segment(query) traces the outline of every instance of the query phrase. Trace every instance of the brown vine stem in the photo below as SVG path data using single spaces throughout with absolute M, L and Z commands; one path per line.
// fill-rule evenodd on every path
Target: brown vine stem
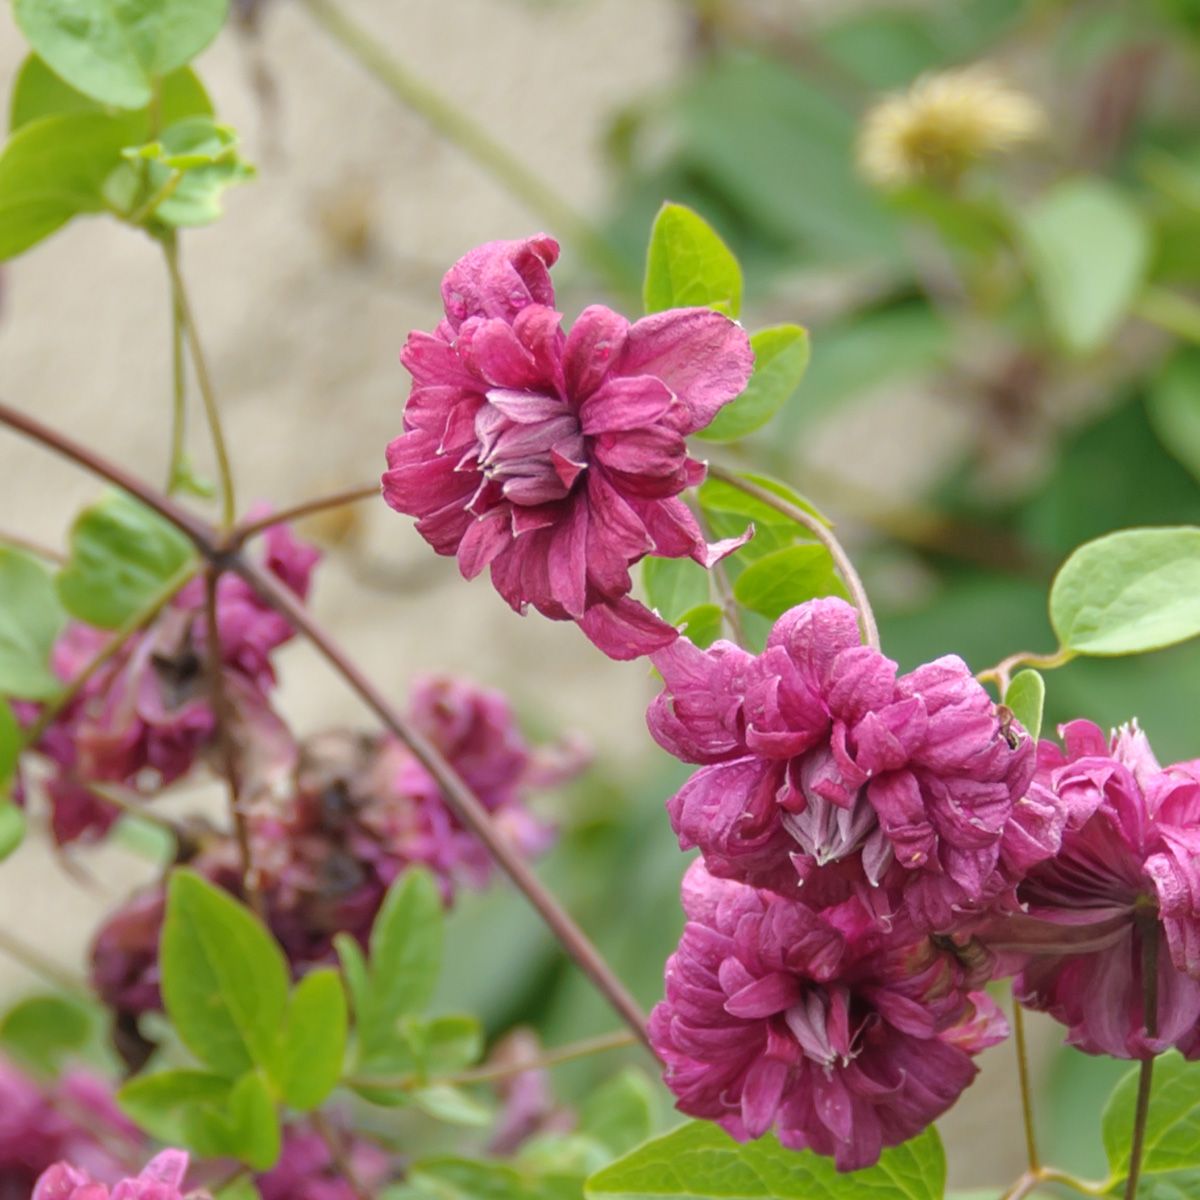
M 248 824 L 242 801 L 237 757 L 232 732 L 235 717 L 224 683 L 223 660 L 218 621 L 217 592 L 221 571 L 211 564 L 205 572 L 205 607 L 209 685 L 216 722 L 217 748 L 229 795 L 229 806 L 239 853 L 244 892 L 252 910 L 266 923 L 266 908 L 257 871 L 254 865 Z
M 357 1077 L 345 1081 L 354 1086 L 387 1090 L 404 1090 L 415 1086 L 438 1085 L 460 1086 L 501 1080 L 530 1071 L 547 1069 L 596 1054 L 637 1044 L 638 1040 L 631 1031 L 618 1031 L 583 1040 L 518 1061 L 484 1065 L 451 1075 L 430 1080 L 424 1080 L 412 1074 L 387 1078 Z
M 70 438 L 0 401 L 0 425 L 5 425 L 130 493 L 190 537 L 214 568 L 236 570 L 271 605 L 306 635 L 336 670 L 393 733 L 404 741 L 430 772 L 460 820 L 480 840 L 549 927 L 565 950 L 651 1052 L 643 1013 L 589 939 L 493 825 L 485 808 L 439 752 L 402 718 L 292 594 L 272 576 L 229 549 L 222 537 L 209 525 L 143 481 Z
M 864 638 L 867 644 L 876 649 L 881 648 L 877 624 L 863 583 L 847 553 L 830 529 L 811 514 L 794 504 L 732 471 L 710 463 L 708 467 L 708 475 L 738 489 L 807 529 L 829 552 L 851 595 L 852 600 L 858 612 Z
M 1135 926 L 1141 935 L 1141 957 L 1143 1004 L 1143 1023 L 1148 1040 L 1156 1037 L 1158 1026 L 1158 971 L 1159 929 L 1157 912 L 1149 907 L 1135 910 Z M 1141 1060 L 1131 1141 L 1129 1170 L 1125 1190 L 1125 1200 L 1135 1200 L 1140 1176 L 1152 1088 L 1155 1054 L 1151 1054 Z
M 62 551 L 49 547 L 17 534 L 0 531 L 0 547 L 8 547 L 22 551 L 41 559 L 61 565 L 66 562 L 66 556 Z
M 1027 1042 L 1023 1009 L 1014 992 L 1012 996 L 1013 1010 L 1013 1026 L 1026 1148 L 1029 1171 L 1035 1173 L 1041 1170 L 1036 1138 Z
M 73 994 L 90 998 L 91 993 L 86 983 L 75 977 L 68 970 L 0 926 L 0 952 L 54 986 Z
M 162 242 L 166 262 L 171 282 L 173 298 L 182 322 L 183 330 L 190 352 L 209 427 L 217 464 L 221 496 L 222 524 L 226 530 L 232 528 L 236 514 L 236 505 L 232 469 L 215 394 L 194 316 L 187 294 L 179 262 L 178 242 L 172 235 Z
M 248 540 L 272 527 L 306 517 L 329 509 L 348 505 L 380 496 L 381 484 L 375 483 L 345 490 L 279 510 L 255 521 L 238 523 L 229 544 L 234 548 L 239 548 Z

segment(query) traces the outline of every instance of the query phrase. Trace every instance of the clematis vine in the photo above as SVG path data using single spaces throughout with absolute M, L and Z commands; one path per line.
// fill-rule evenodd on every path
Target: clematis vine
M 676 630 L 632 598 L 629 567 L 646 555 L 690 557 L 707 567 L 741 543 L 735 539 L 710 546 L 679 493 L 703 480 L 704 466 L 687 455 L 686 436 L 706 426 L 747 385 L 754 358 L 742 327 L 708 308 L 687 308 L 658 313 L 633 323 L 600 304 L 587 307 L 564 335 L 549 271 L 560 253 L 557 242 L 541 233 L 525 240 L 487 243 L 458 260 L 442 281 L 445 316 L 432 333 L 412 332 L 400 357 L 414 379 L 400 435 L 389 445 L 382 492 L 390 507 L 418 518 L 417 529 L 439 554 L 456 556 L 463 575 L 472 579 L 488 567 L 497 590 L 518 613 L 531 606 L 551 619 L 572 620 L 608 656 L 625 660 L 663 648 L 677 637 Z
M 898 927 L 886 932 L 857 897 L 822 912 L 767 891 L 712 876 L 700 860 L 685 875 L 681 897 L 688 921 L 678 948 L 666 965 L 666 997 L 651 1014 L 650 1033 L 681 1112 L 719 1122 L 737 1140 L 755 1139 L 773 1127 L 783 1145 L 833 1156 L 840 1170 L 854 1170 L 874 1164 L 883 1148 L 908 1140 L 949 1108 L 977 1073 L 972 1056 L 1007 1036 L 1005 1021 L 975 978 L 954 953 Z
M 840 599 L 820 599 L 797 606 L 777 621 L 760 656 L 724 641 L 702 652 L 684 638 L 652 657 L 666 685 L 648 712 L 649 728 L 659 744 L 683 761 L 703 764 L 667 805 L 682 848 L 700 847 L 712 875 L 738 880 L 822 907 L 859 895 L 885 922 L 901 911 L 924 930 L 948 930 L 968 911 L 1009 899 L 1018 876 L 1001 853 L 1005 831 L 1033 772 L 1033 744 L 1018 726 L 1004 727 L 994 705 L 962 660 L 949 655 L 900 676 L 895 663 L 861 642 L 855 611 Z

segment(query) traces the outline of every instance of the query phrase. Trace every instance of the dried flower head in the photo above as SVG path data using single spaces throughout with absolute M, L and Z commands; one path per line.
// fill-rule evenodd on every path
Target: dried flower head
M 1032 97 L 1006 84 L 988 66 L 975 66 L 920 76 L 907 91 L 886 97 L 867 113 L 859 136 L 858 161 L 861 172 L 871 183 L 884 188 L 896 188 L 923 180 L 953 181 L 974 161 L 1009 150 L 1040 135 L 1046 126 L 1045 112 Z

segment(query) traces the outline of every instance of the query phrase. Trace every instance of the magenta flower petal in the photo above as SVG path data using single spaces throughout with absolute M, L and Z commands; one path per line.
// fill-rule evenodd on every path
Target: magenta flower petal
M 524 308 L 531 304 L 554 306 L 554 290 L 548 273 L 560 254 L 558 243 L 543 233 L 527 239 L 487 243 L 471 251 L 456 263 L 446 275 L 442 285 L 442 293 L 447 319 L 455 331 L 470 317 L 490 317 L 511 321 Z

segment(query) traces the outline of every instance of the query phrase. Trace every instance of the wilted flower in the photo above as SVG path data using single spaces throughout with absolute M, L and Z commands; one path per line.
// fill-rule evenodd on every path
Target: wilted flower
M 485 847 L 455 818 L 433 778 L 396 738 L 333 730 L 304 739 L 296 749 L 292 776 L 284 793 L 266 789 L 247 807 L 251 854 L 270 926 L 296 972 L 331 958 L 334 935 L 345 932 L 365 943 L 389 885 L 414 865 L 431 870 L 448 905 L 460 885 L 483 887 L 494 869 Z M 547 849 L 554 834 L 526 808 L 531 791 L 565 782 L 580 771 L 587 758 L 576 742 L 534 748 L 522 735 L 510 705 L 501 694 L 457 679 L 430 677 L 415 682 L 408 716 L 469 784 L 494 821 L 521 854 L 531 857 Z M 134 897 L 103 924 L 92 946 L 92 979 L 104 1001 L 122 1013 L 136 1013 L 160 1007 L 157 949 L 165 905 L 163 889 L 157 886 Z M 190 867 L 240 898 L 243 890 L 240 852 L 231 836 L 205 837 Z
M 977 1073 L 972 1056 L 1007 1035 L 1003 1017 L 955 955 L 923 939 L 885 934 L 857 899 L 823 912 L 740 883 L 715 879 L 699 860 L 690 866 L 683 883 L 683 904 L 688 920 L 679 946 L 666 966 L 666 999 L 655 1008 L 649 1025 L 653 1046 L 666 1064 L 666 1079 L 684 1113 L 719 1122 L 735 1139 L 750 1140 L 774 1127 L 783 1145 L 833 1156 L 840 1170 L 856 1170 L 876 1162 L 883 1148 L 908 1140 L 949 1108 Z
M 647 714 L 651 732 L 661 746 L 684 761 L 704 764 L 667 805 L 682 847 L 699 846 L 712 874 L 764 887 L 820 907 L 859 893 L 886 919 L 899 905 L 923 928 L 942 931 L 954 925 L 961 911 L 996 899 L 1012 885 L 1001 860 L 1001 839 L 1033 770 L 1032 744 L 1016 725 L 1005 731 L 987 694 L 959 658 L 948 655 L 898 678 L 896 664 L 861 642 L 854 609 L 839 599 L 820 599 L 796 607 L 778 619 L 759 657 L 723 641 L 702 652 L 684 639 L 652 657 L 666 684 Z
M 123 648 L 89 677 L 77 695 L 38 740 L 36 749 L 54 764 L 44 788 L 53 808 L 52 827 L 59 843 L 102 837 L 120 813 L 90 789 L 90 784 L 115 784 L 150 796 L 185 775 L 212 743 L 216 724 L 211 705 L 206 656 L 207 630 L 203 581 L 195 579 L 184 588 L 146 630 L 130 638 Z M 270 655 L 295 634 L 288 621 L 263 602 L 241 578 L 226 573 L 218 582 L 217 617 L 228 698 L 239 720 L 256 725 L 272 721 L 266 697 L 275 680 Z M 264 566 L 299 597 L 305 599 L 319 552 L 293 538 L 285 526 L 276 526 L 266 532 Z M 52 667 L 65 684 L 74 680 L 105 646 L 113 634 L 75 622 L 68 626 L 52 652 Z M 26 705 L 26 724 L 36 718 L 36 710 Z
M 463 575 L 470 579 L 489 567 L 496 588 L 517 612 L 530 605 L 551 619 L 572 619 L 610 657 L 630 658 L 664 646 L 676 637 L 675 630 L 632 599 L 629 566 L 645 556 L 690 557 L 707 566 L 737 543 L 709 546 L 679 493 L 702 480 L 705 468 L 687 455 L 685 436 L 709 424 L 719 409 L 744 389 L 754 361 L 747 336 L 737 324 L 707 308 L 661 312 L 633 323 L 602 305 L 587 307 L 564 336 L 549 272 L 559 253 L 555 240 L 539 235 L 520 241 L 487 243 L 453 265 L 441 286 L 446 316 L 433 333 L 413 332 L 401 355 L 415 382 L 404 412 L 404 433 L 390 444 L 382 488 L 389 506 L 418 518 L 417 529 L 440 555 L 456 555 Z
M 188 1166 L 189 1155 L 181 1150 L 165 1150 L 153 1158 L 136 1178 L 126 1178 L 117 1183 L 110 1192 L 106 1185 L 93 1179 L 88 1172 L 64 1161 L 56 1164 L 43 1173 L 33 1191 L 31 1200 L 111 1200 L 161 1200 L 183 1200 L 182 1189 Z M 189 1200 L 199 1200 L 207 1194 L 192 1192 Z
M 325 1137 L 303 1123 L 285 1126 L 279 1162 L 268 1172 L 257 1176 L 255 1181 L 262 1200 L 357 1200 L 361 1194 L 356 1183 L 373 1197 L 385 1186 L 393 1172 L 393 1164 L 389 1156 L 375 1144 L 351 1135 L 345 1135 L 341 1154 L 353 1173 L 355 1184 L 349 1180 L 337 1162 Z
M 906 92 L 886 97 L 866 114 L 859 139 L 858 160 L 863 175 L 874 184 L 886 188 L 899 187 L 925 179 L 952 181 L 976 160 L 1010 150 L 1041 135 L 1046 125 L 1045 113 L 1033 98 L 1005 84 L 991 69 L 979 65 L 919 77 Z
M 1160 768 L 1144 734 L 1135 725 L 1122 728 L 1110 740 L 1091 722 L 1075 721 L 1062 727 L 1064 749 L 1049 740 L 1039 743 L 1037 775 L 1029 790 L 1031 802 L 1058 805 L 1063 814 L 1054 853 L 1032 869 L 1017 891 L 1024 912 L 1013 920 L 992 922 L 979 936 L 997 947 L 1031 956 L 1016 982 L 1017 995 L 1027 1006 L 1046 1011 L 1069 1027 L 1069 1041 L 1086 1052 L 1124 1058 L 1144 1057 L 1174 1046 L 1189 1058 L 1200 1058 L 1200 760 Z M 1147 1032 L 1143 968 L 1148 937 L 1157 966 L 1155 1033 Z
M 104 1143 L 114 1141 L 139 1154 L 145 1141 L 140 1133 L 117 1109 L 109 1087 L 98 1079 L 79 1071 L 67 1071 L 59 1081 L 44 1086 L 0 1059 L 0 1200 L 27 1200 L 39 1176 L 59 1160 L 68 1160 L 103 1182 L 116 1182 L 124 1172 L 121 1163 Z

